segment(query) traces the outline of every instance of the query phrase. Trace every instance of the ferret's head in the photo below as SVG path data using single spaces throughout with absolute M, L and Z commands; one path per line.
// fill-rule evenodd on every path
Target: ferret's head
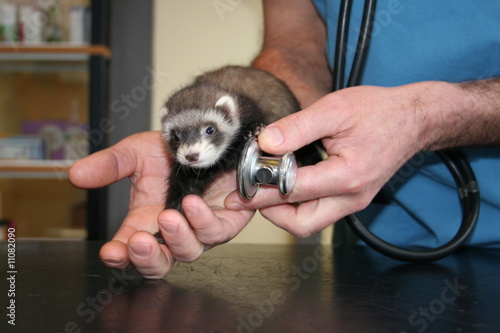
M 235 137 L 238 133 L 240 124 L 237 108 L 237 104 L 233 97 L 229 95 L 224 95 L 218 99 L 214 104 L 207 108 L 196 108 L 190 107 L 184 108 L 177 105 L 173 106 L 167 102 L 166 106 L 161 109 L 161 118 L 163 137 L 171 153 L 180 164 L 196 168 L 207 168 L 216 164 L 222 155 L 229 147 Z

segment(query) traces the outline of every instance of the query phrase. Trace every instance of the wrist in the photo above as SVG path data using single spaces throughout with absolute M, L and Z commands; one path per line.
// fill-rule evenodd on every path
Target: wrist
M 436 81 L 423 82 L 410 85 L 414 90 L 413 95 L 415 102 L 415 112 L 422 112 L 424 119 L 420 139 L 422 150 L 435 150 L 463 146 L 500 145 L 500 82 L 497 78 L 458 84 Z
M 412 105 L 416 120 L 421 124 L 419 135 L 419 145 L 421 150 L 436 150 L 459 146 L 466 145 L 467 141 L 464 134 L 467 132 L 470 125 L 470 114 L 466 111 L 471 108 L 470 99 L 457 84 L 439 81 L 426 81 L 408 85 L 413 105 Z

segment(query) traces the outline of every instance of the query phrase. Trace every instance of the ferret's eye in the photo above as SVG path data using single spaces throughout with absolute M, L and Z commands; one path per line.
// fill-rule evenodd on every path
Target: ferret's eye
M 178 135 L 178 134 L 174 132 L 173 134 L 172 132 L 172 137 L 174 142 L 179 143 L 181 140 L 180 135 Z
M 208 127 L 206 130 L 206 135 L 213 135 L 215 132 L 215 128 L 213 127 Z

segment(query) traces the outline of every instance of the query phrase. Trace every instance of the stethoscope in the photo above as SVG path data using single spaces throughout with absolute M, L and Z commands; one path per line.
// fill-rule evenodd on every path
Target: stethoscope
M 360 239 L 376 250 L 395 259 L 405 261 L 432 261 L 440 259 L 450 254 L 459 248 L 471 235 L 476 225 L 479 213 L 480 197 L 478 185 L 473 171 L 465 155 L 457 150 L 451 149 L 436 152 L 452 175 L 456 183 L 462 207 L 462 222 L 457 234 L 448 242 L 434 249 L 415 250 L 399 247 L 380 239 L 364 226 L 355 214 L 344 217 L 347 223 Z M 282 156 L 273 156 L 265 155 L 260 149 L 256 138 L 251 138 L 246 142 L 240 158 L 237 175 L 239 193 L 245 200 L 251 200 L 261 185 L 277 186 L 281 194 L 286 196 L 290 194 L 295 184 L 297 167 L 296 159 L 293 153 L 289 152 Z M 342 0 L 340 6 L 333 73 L 333 91 L 359 84 L 368 46 L 375 13 L 376 0 L 366 0 L 364 6 L 362 22 L 352 66 L 347 85 L 344 86 L 345 61 L 350 12 L 352 0 Z

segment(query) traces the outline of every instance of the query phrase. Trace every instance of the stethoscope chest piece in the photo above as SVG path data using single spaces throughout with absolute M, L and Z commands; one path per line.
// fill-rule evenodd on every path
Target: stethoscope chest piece
M 237 175 L 238 181 L 238 189 L 240 194 L 244 199 L 249 200 L 254 197 L 260 185 L 267 185 L 278 186 L 281 194 L 286 195 L 290 194 L 295 184 L 297 168 L 297 164 L 295 156 L 291 151 L 281 156 L 264 156 L 259 146 L 256 138 L 251 138 L 246 142 L 241 155 L 238 167 Z

